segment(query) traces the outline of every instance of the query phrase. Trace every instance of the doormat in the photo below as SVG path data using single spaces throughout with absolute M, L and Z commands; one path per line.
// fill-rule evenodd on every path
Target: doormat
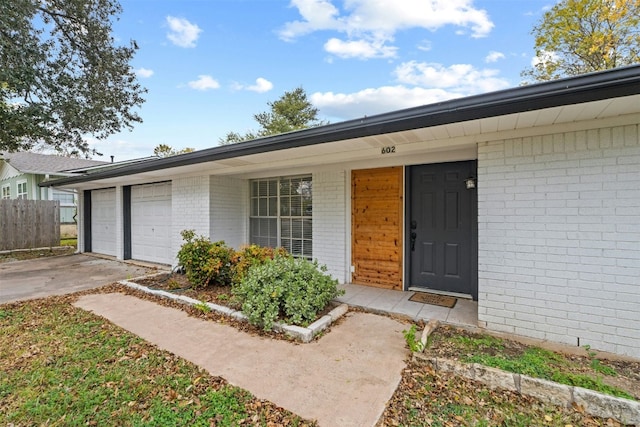
M 457 302 L 457 298 L 449 296 L 430 293 L 417 292 L 409 298 L 409 301 L 419 302 L 420 303 L 440 306 L 449 308 L 453 308 Z

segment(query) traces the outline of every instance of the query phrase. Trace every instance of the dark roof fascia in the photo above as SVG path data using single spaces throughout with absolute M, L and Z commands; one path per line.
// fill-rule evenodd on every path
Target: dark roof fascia
M 640 94 L 640 64 L 627 67 L 519 87 L 416 107 L 299 131 L 267 137 L 245 142 L 211 148 L 175 156 L 93 173 L 89 175 L 67 178 L 41 183 L 40 186 L 67 185 L 201 163 L 312 145 L 449 124 L 561 106 Z

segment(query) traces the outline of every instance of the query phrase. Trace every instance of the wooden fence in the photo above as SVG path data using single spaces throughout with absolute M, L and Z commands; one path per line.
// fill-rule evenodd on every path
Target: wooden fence
M 60 242 L 60 201 L 25 200 L 18 199 L 16 200 L 0 200 L 0 250 L 8 250 L 44 247 L 59 246 Z

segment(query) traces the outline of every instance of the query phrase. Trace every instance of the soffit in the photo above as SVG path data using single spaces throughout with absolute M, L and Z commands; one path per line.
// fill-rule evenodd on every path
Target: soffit
M 241 176 L 262 171 L 273 170 L 280 174 L 285 173 L 287 168 L 309 167 L 379 158 L 383 147 L 395 146 L 396 152 L 390 155 L 397 156 L 406 164 L 412 155 L 470 148 L 479 142 L 584 129 L 591 129 L 607 125 L 608 121 L 619 119 L 621 123 L 638 122 L 640 115 L 640 94 L 585 103 L 562 106 L 461 122 L 343 140 L 319 144 L 273 151 L 140 173 L 77 184 L 78 188 L 99 188 L 122 184 L 132 184 L 167 180 L 176 176 L 199 175 L 236 175 Z

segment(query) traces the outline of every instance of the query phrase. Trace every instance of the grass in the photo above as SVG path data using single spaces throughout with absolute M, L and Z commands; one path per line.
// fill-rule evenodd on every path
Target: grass
M 214 377 L 187 361 L 155 347 L 101 318 L 72 306 L 73 297 L 67 296 L 0 305 L 0 425 L 94 426 L 99 425 L 148 426 L 209 426 L 261 426 L 274 425 L 307 426 L 313 424 L 269 402 L 257 400 L 247 391 L 228 385 L 223 378 Z M 481 384 L 449 374 L 437 373 L 425 365 L 409 363 L 402 376 L 401 382 L 389 402 L 379 425 L 424 426 L 472 425 L 477 426 L 524 426 L 535 425 L 554 426 L 579 425 L 583 426 L 620 425 L 607 420 L 591 417 L 573 409 L 544 404 L 533 398 L 502 390 L 492 390 Z M 464 336 L 456 339 L 449 337 L 446 342 L 454 344 L 457 354 L 494 354 L 510 350 L 507 343 L 489 336 L 474 337 Z M 541 371 L 544 364 L 563 366 L 565 362 L 555 355 L 536 350 L 523 356 L 518 363 L 527 369 Z
M 77 247 L 77 238 L 62 238 L 60 242 L 60 246 L 68 246 Z
M 505 340 L 491 336 L 475 334 L 471 335 L 460 334 L 447 338 L 453 347 L 448 351 L 459 355 L 460 361 L 468 363 L 477 363 L 507 371 L 553 381 L 567 385 L 591 389 L 602 393 L 634 400 L 634 396 L 623 390 L 607 384 L 603 380 L 603 376 L 616 377 L 618 372 L 613 368 L 605 365 L 597 358 L 595 352 L 589 352 L 590 364 L 590 372 L 580 372 L 585 370 L 577 363 L 561 354 L 534 346 L 524 346 L 516 351 L 510 349 Z
M 73 307 L 68 299 L 57 297 L 48 299 L 0 306 L 0 425 L 59 425 L 72 426 L 97 425 L 150 426 L 182 425 L 207 426 L 266 425 L 270 422 L 295 426 L 311 424 L 269 402 L 259 401 L 246 391 L 229 385 L 221 378 L 212 377 L 191 363 L 169 353 L 161 351 L 135 336 L 90 313 Z

